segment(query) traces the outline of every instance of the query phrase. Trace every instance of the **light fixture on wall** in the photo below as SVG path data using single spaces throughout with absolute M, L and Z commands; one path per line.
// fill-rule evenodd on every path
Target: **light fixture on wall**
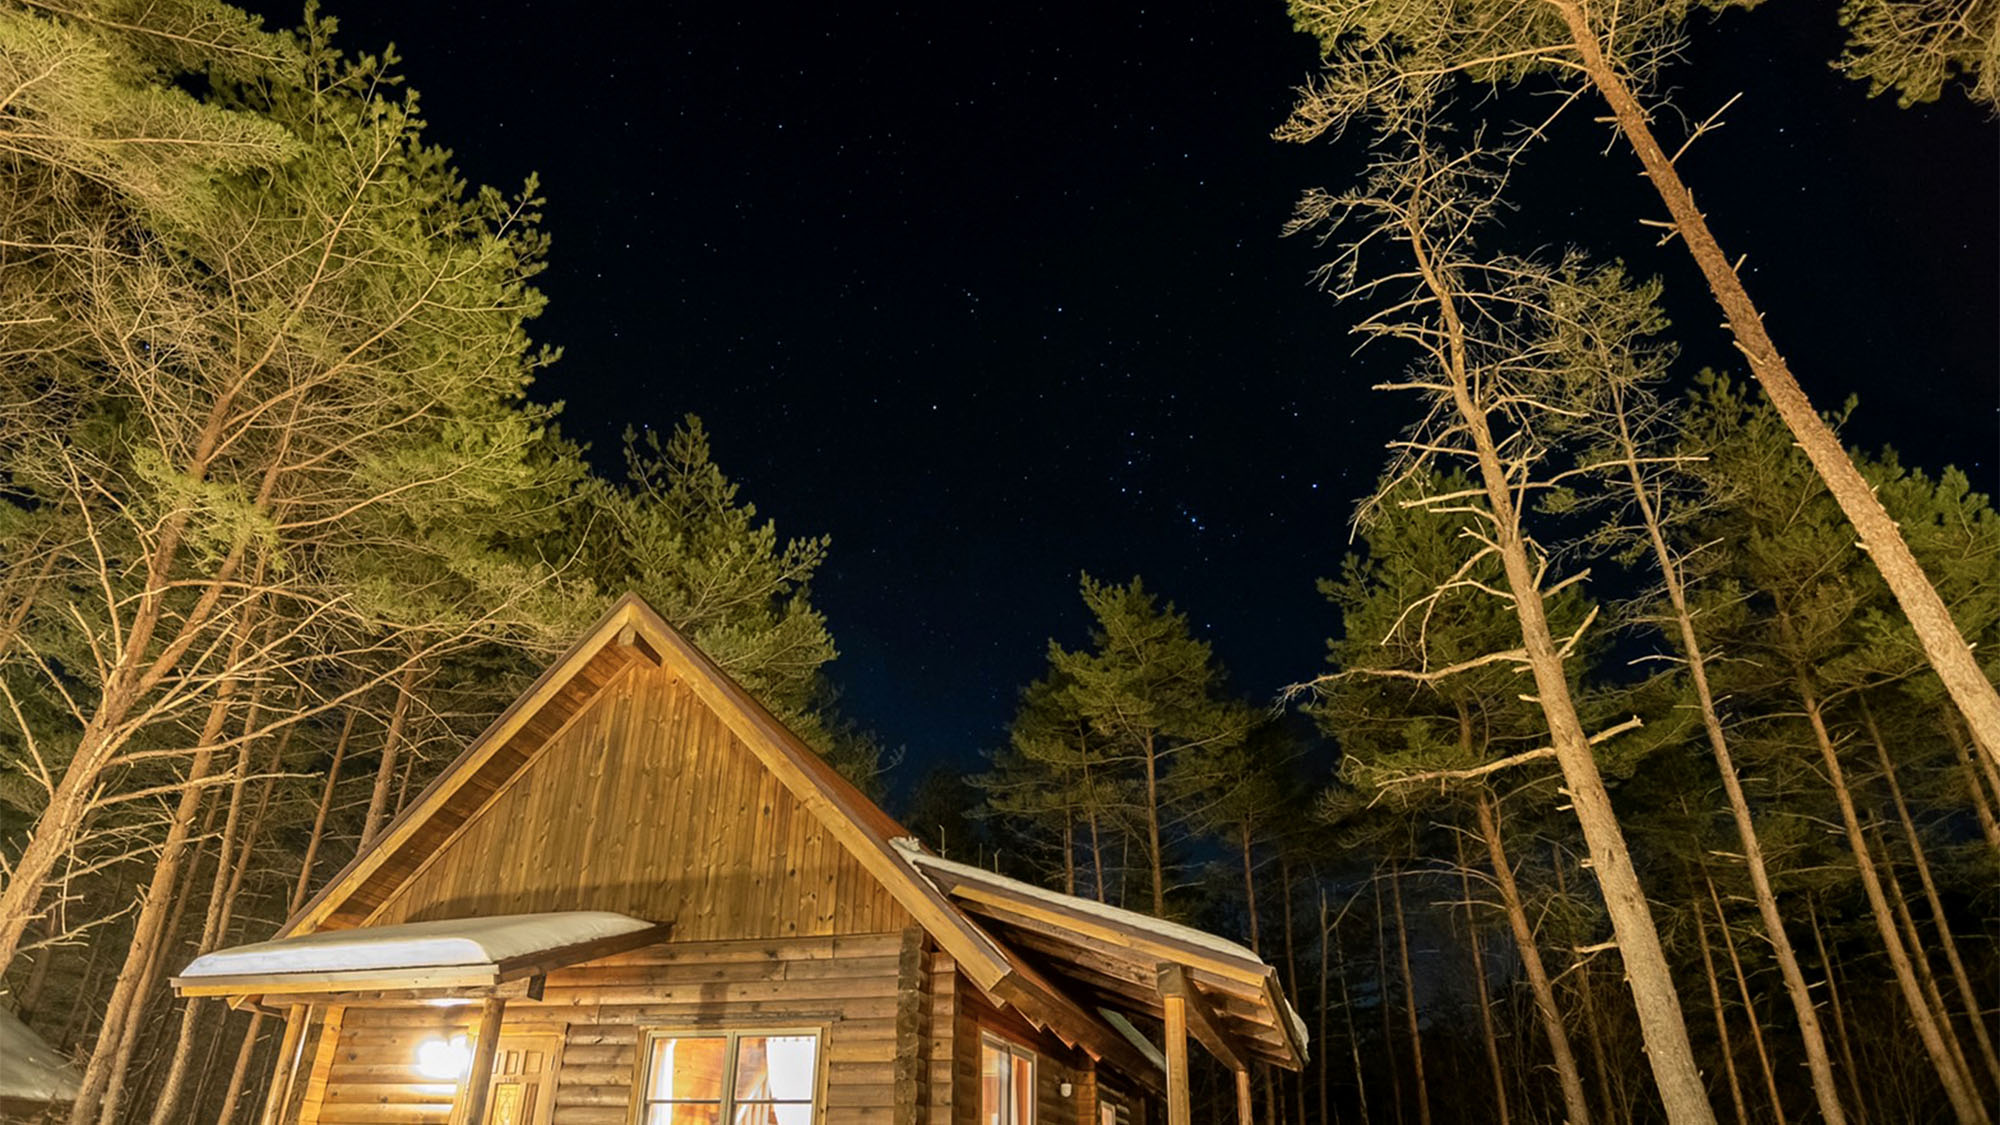
M 426 1078 L 441 1081 L 458 1081 L 470 1071 L 471 1052 L 467 1035 L 459 1034 L 447 1039 L 441 1036 L 425 1040 L 417 1047 L 417 1071 Z
M 1071 1082 L 1067 1081 L 1062 1081 L 1058 1087 L 1060 1096 L 1064 1098 L 1068 1098 L 1072 1096 L 1073 1086 Z

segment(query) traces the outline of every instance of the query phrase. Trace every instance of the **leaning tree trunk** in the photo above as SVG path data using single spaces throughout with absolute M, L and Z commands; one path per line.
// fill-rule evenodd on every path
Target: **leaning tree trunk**
M 1959 951 L 1947 914 L 1936 887 L 1922 843 L 1902 792 L 1892 763 L 1873 715 L 1863 701 L 1863 714 L 1910 849 L 1912 861 L 1934 923 L 1934 928 L 1973 1030 L 1973 1035 L 1987 1073 L 1996 1091 L 2000 1091 L 2000 1055 L 1996 1055 L 1994 1043 L 1985 1026 L 1985 1015 Z M 1948 1020 L 1949 1014 L 1941 1011 L 1941 1018 Z
M 413 693 L 417 667 L 413 657 L 399 680 L 396 699 L 385 735 L 384 743 L 370 800 L 365 816 L 358 851 L 365 852 L 378 834 L 389 814 L 389 802 L 405 725 Z
M 1616 124 L 1634 150 L 1722 310 L 1737 345 L 1775 409 L 1858 534 L 1868 558 L 1872 560 L 1912 626 L 1931 665 L 1986 753 L 2000 762 L 2000 696 L 1873 489 L 1848 456 L 1835 433 L 1813 407 L 1765 329 L 1763 319 L 1670 158 L 1653 135 L 1647 113 L 1605 52 L 1587 12 L 1590 0 L 1549 0 L 1566 24 L 1584 74 L 1608 104 Z
M 1929 955 L 1914 921 L 1894 866 L 1892 854 L 1877 825 L 1870 825 L 1874 835 L 1874 848 L 1881 855 L 1883 881 L 1892 892 L 1889 900 L 1904 939 L 1911 952 L 1918 979 L 1962 1081 L 1976 1099 L 1980 1096 L 1970 1062 L 1951 1019 L 1950 1011 L 1929 961 Z
M 1470 871 L 1465 858 L 1462 836 L 1456 841 L 1467 932 L 1467 942 L 1471 953 L 1477 1004 L 1485 1049 L 1494 1090 L 1497 1125 L 1509 1125 L 1510 1118 L 1508 1095 L 1491 1007 L 1488 980 L 1473 907 Z
M 1329 1114 L 1329 1057 L 1327 1031 L 1327 1018 L 1329 1007 L 1329 958 L 1332 936 L 1328 921 L 1328 910 L 1324 885 L 1320 884 L 1315 871 L 1315 882 L 1319 900 L 1319 932 L 1317 1037 L 1316 1042 L 1321 1045 L 1316 1052 L 1318 1121 L 1325 1125 L 1332 1120 Z
M 1252 952 L 1261 955 L 1261 940 L 1254 871 L 1251 821 L 1247 817 L 1240 825 L 1239 839 L 1243 872 L 1245 879 L 1245 899 L 1249 946 Z
M 1553 1062 L 1562 1092 L 1568 1125 L 1589 1125 L 1593 1117 L 1551 980 L 1543 963 L 1501 835 L 1497 802 L 1489 792 L 1481 791 L 1475 805 L 1480 830 L 1488 851 L 1504 907 Z
M 1340 985 L 1342 1007 L 1346 1025 L 1352 1063 L 1355 1076 L 1358 1106 L 1364 1123 L 1369 1120 L 1365 1072 L 1361 1055 L 1358 1030 L 1354 1020 L 1353 1007 L 1346 970 L 1347 966 L 1343 950 L 1339 946 L 1337 927 L 1328 931 L 1336 947 L 1337 972 Z
M 1393 866 L 1390 873 L 1393 903 L 1397 928 L 1400 969 L 1405 997 L 1405 1011 L 1413 1058 L 1413 1069 L 1418 1098 L 1419 1118 L 1422 1125 L 1430 1125 L 1431 1113 L 1418 1008 L 1417 993 L 1411 968 L 1407 925 L 1405 921 L 1400 871 Z
M 1158 784 L 1158 756 L 1154 736 L 1149 734 L 1145 738 L 1142 753 L 1144 767 L 1146 800 L 1145 817 L 1147 832 L 1147 856 L 1152 884 L 1152 913 L 1157 917 L 1165 917 L 1163 847 L 1160 819 Z
M 1670 967 L 1620 825 L 1573 698 L 1562 648 L 1555 640 L 1547 618 L 1538 568 L 1531 556 L 1514 487 L 1490 424 L 1487 406 L 1475 400 L 1467 331 L 1459 316 L 1456 291 L 1439 270 L 1422 230 L 1409 230 L 1420 280 L 1438 304 L 1445 328 L 1444 368 L 1452 403 L 1469 437 L 1491 523 L 1491 544 L 1499 556 L 1534 686 L 1534 699 L 1548 724 L 1551 743 L 1588 850 L 1636 1009 L 1647 1058 L 1670 1125 L 1714 1125 L 1715 1118 L 1691 1044 Z
M 1395 1048 L 1393 1018 L 1389 1001 L 1390 980 L 1388 962 L 1386 929 L 1387 919 L 1382 900 L 1379 877 L 1373 881 L 1374 902 L 1376 919 L 1378 985 L 1377 990 L 1379 1012 L 1382 1024 L 1382 1049 L 1391 1079 L 1392 1106 L 1397 1125 L 1404 1125 L 1403 1091 L 1399 1062 Z
M 206 954 L 222 944 L 225 939 L 275 785 L 275 777 L 296 724 L 287 725 L 273 748 L 267 773 L 259 788 L 259 795 L 240 832 L 237 821 L 250 769 L 252 742 L 248 737 L 255 730 L 257 707 L 254 697 L 243 730 L 245 741 L 238 759 L 238 774 L 232 786 L 229 808 L 218 850 L 217 869 L 211 886 L 209 907 L 196 955 Z M 151 1125 L 170 1125 L 175 1121 L 182 1088 L 195 1043 L 198 1013 L 203 1006 L 199 997 L 184 1000 L 179 1034 L 167 1077 L 155 1099 Z M 233 843 L 237 854 L 233 864 L 229 859 Z
M 1796 675 L 1796 689 L 1827 771 L 1827 776 L 1841 814 L 1843 826 L 1881 942 L 1891 964 L 1895 980 L 1922 1045 L 1961 1125 L 1990 1125 L 1990 1118 L 1962 1077 L 1919 982 L 1908 949 L 1899 933 L 1893 912 L 1877 872 L 1838 755 L 1824 721 L 1818 698 L 1802 671 Z
M 1298 980 L 1297 962 L 1295 950 L 1295 926 L 1292 896 L 1292 877 L 1287 853 L 1280 847 L 1278 853 L 1284 935 L 1284 950 L 1287 994 L 1292 997 L 1301 997 Z M 1291 1084 L 1294 1094 L 1295 1113 L 1301 1125 L 1306 1121 L 1306 1092 L 1305 1071 L 1302 1069 Z
M 1864 1097 L 1851 1039 L 1848 1032 L 1845 1006 L 1841 998 L 1838 973 L 1825 944 L 1822 928 L 1818 920 L 1816 903 L 1808 897 L 1808 918 L 1827 988 L 1829 1006 L 1833 1014 L 1836 1035 L 1857 1119 L 1865 1120 L 1867 1116 L 1867 1103 Z
M 1589 958 L 1576 963 L 1574 970 L 1579 1006 L 1583 1014 L 1587 1040 L 1591 1053 L 1594 1073 L 1604 1116 L 1607 1121 L 1616 1122 L 1627 1119 L 1629 1106 L 1622 1096 L 1613 1095 L 1614 1071 L 1606 1055 L 1607 1038 L 1599 1021 L 1591 978 L 1591 967 Z M 1559 845 L 1551 844 L 1552 868 L 1559 897 L 1568 897 L 1562 855 Z M 1618 1083 L 1622 1095 L 1622 1077 Z
M 96 1118 L 107 1098 L 114 1109 L 132 1044 L 127 1025 L 135 1025 L 151 982 L 159 945 L 169 937 L 166 924 L 174 899 L 194 820 L 206 791 L 201 783 L 207 779 L 212 762 L 215 731 L 208 731 L 190 767 L 188 777 L 134 924 L 134 934 L 115 983 L 70 1116 L 70 1125 L 85 1125 Z M 213 710 L 221 713 L 225 705 L 219 701 Z
M 1694 907 L 1694 926 L 1708 990 L 1727 1084 L 1738 1125 L 1748 1125 L 1748 1116 L 1717 973 L 1702 911 L 1698 903 Z
M 1616 419 L 1629 482 L 1672 610 L 1681 648 L 1696 695 L 1706 737 L 1723 786 L 1764 930 L 1773 950 L 1800 1033 L 1817 1105 L 1825 1125 L 1846 1125 L 1818 1012 L 1781 914 L 1752 813 L 1740 781 L 1707 674 L 1704 653 L 1688 603 L 1680 567 L 1667 544 L 1658 507 L 1639 470 L 1638 446 L 1630 431 L 1622 399 L 1617 404 Z
M 1773 1107 L 1773 1114 L 1780 1125 L 1786 1125 L 1787 1119 L 1783 1109 L 1782 1100 L 1754 1001 L 1720 897 L 1704 865 L 1702 873 L 1717 920 L 1718 931 L 1722 937 L 1742 1003 L 1767 1093 Z
M 1982 833 L 1995 858 L 2000 860 L 2000 818 L 1996 818 L 1993 802 L 1989 798 L 1986 784 L 1981 774 L 1981 757 L 1976 749 L 1965 745 L 1956 724 L 1947 721 L 1941 724 L 1951 740 L 1967 793 L 1981 827 Z

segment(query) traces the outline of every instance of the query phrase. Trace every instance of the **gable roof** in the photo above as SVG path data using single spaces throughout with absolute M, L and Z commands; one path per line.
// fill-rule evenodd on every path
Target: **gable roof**
M 553 663 L 360 853 L 279 929 L 278 938 L 365 925 L 426 860 L 516 778 L 635 661 L 647 661 L 671 671 L 927 933 L 977 987 L 1067 1041 L 1115 1064 L 1138 1080 L 1157 1087 L 1159 1073 L 1149 1057 L 988 931 L 939 881 L 917 870 L 901 842 L 913 836 L 802 741 L 638 596 L 630 593 L 620 597 L 568 652 Z

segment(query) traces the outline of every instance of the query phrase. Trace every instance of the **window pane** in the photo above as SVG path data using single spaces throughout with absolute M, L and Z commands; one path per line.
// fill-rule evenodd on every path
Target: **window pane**
M 739 1039 L 735 1091 L 737 1099 L 811 1102 L 815 1091 L 817 1036 L 744 1036 Z
M 716 1104 L 655 1104 L 648 1107 L 645 1125 L 719 1125 L 723 1121 L 721 1107 Z
M 648 1100 L 697 1100 L 720 1101 L 722 1096 L 727 1039 L 715 1038 L 658 1039 L 653 1042 L 647 1094 Z M 662 1120 L 661 1124 L 681 1125 L 683 1119 L 690 1122 L 713 1121 L 714 1117 L 674 1117 Z
M 982 1043 L 981 1062 L 981 1125 L 1012 1125 L 1003 1119 L 1007 1089 L 1006 1078 L 1009 1056 L 1004 1050 L 989 1042 Z
M 1011 1101 L 1012 1120 L 1008 1125 L 1032 1125 L 1035 1101 L 1033 1061 L 1031 1057 L 1016 1055 L 1012 1057 L 1013 1071 L 1013 1089 Z

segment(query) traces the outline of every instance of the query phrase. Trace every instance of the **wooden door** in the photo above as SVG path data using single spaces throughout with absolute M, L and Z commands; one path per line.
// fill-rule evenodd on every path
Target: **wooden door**
M 551 1033 L 503 1033 L 497 1045 L 484 1125 L 546 1125 L 550 1121 L 555 1091 L 555 1070 L 562 1037 Z

